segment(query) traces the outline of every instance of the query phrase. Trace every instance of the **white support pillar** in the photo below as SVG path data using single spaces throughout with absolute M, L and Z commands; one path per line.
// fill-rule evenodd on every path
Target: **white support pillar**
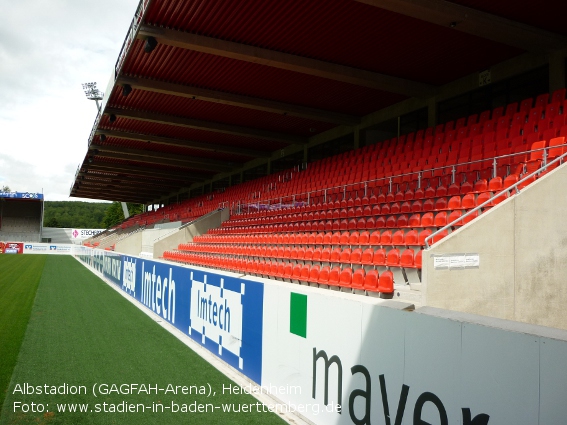
M 129 212 L 128 210 L 127 205 L 125 202 L 121 202 L 122 209 L 124 214 L 124 218 L 126 219 L 130 217 Z

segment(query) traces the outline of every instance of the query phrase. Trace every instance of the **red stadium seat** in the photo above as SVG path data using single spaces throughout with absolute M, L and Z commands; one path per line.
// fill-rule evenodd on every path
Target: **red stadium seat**
M 385 249 L 381 248 L 374 252 L 372 264 L 376 266 L 381 266 L 386 265 L 386 253 Z
M 410 248 L 404 250 L 402 254 L 400 259 L 400 263 L 401 267 L 408 268 L 414 268 L 414 250 Z
M 365 277 L 365 272 L 363 268 L 360 268 L 355 271 L 352 276 L 352 280 L 351 285 L 353 289 L 357 289 L 361 290 L 364 289 Z
M 327 285 L 329 280 L 330 268 L 329 266 L 325 266 L 321 268 L 319 273 L 317 282 L 320 284 L 324 284 Z
M 394 292 L 394 278 L 393 273 L 389 270 L 387 270 L 380 275 L 378 287 L 378 292 L 382 293 L 386 293 L 389 294 Z
M 352 252 L 350 256 L 350 263 L 355 264 L 360 264 L 362 256 L 362 249 L 360 248 L 355 248 Z
M 400 253 L 399 249 L 395 248 L 396 249 L 391 249 L 388 253 L 386 259 L 386 265 L 389 266 L 399 266 L 400 264 Z
M 339 282 L 339 286 L 344 287 L 350 287 L 352 282 L 353 275 L 352 270 L 349 266 L 340 272 Z
M 318 265 L 313 265 L 310 270 L 309 272 L 309 276 L 308 281 L 312 283 L 318 283 L 318 281 L 320 270 L 320 266 Z
M 341 270 L 340 266 L 334 266 L 329 273 L 328 285 L 333 286 L 339 286 L 339 285 Z
M 362 253 L 361 260 L 361 264 L 366 265 L 371 265 L 373 264 L 374 250 L 371 248 L 366 248 Z
M 364 281 L 364 289 L 368 291 L 378 291 L 379 281 L 379 275 L 377 270 L 371 270 L 366 273 L 366 275 Z

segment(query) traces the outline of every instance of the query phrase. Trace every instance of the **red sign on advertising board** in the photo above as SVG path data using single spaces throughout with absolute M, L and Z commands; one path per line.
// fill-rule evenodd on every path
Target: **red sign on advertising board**
M 24 250 L 24 244 L 20 242 L 7 242 L 4 244 L 0 244 L 0 248 L 2 253 L 9 254 L 22 254 Z

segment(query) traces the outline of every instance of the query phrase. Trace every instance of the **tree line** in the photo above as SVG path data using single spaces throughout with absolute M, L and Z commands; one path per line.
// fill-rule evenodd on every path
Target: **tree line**
M 69 228 L 77 228 L 96 229 L 107 228 L 120 223 L 124 220 L 124 216 L 121 204 L 117 202 L 108 203 L 68 201 L 44 201 L 44 227 Z M 127 204 L 130 215 L 135 215 L 143 212 L 143 205 L 129 203 Z

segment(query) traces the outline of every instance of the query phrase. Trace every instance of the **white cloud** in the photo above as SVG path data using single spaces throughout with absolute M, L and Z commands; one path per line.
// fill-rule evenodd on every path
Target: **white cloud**
M 66 200 L 77 168 L 87 151 L 87 142 L 96 114 L 96 105 L 84 97 L 80 83 L 96 81 L 100 89 L 105 89 L 139 0 L 20 0 L 16 2 L 0 1 L 0 129 L 0 184 L 9 186 L 14 190 L 32 192 L 44 190 L 47 200 Z

